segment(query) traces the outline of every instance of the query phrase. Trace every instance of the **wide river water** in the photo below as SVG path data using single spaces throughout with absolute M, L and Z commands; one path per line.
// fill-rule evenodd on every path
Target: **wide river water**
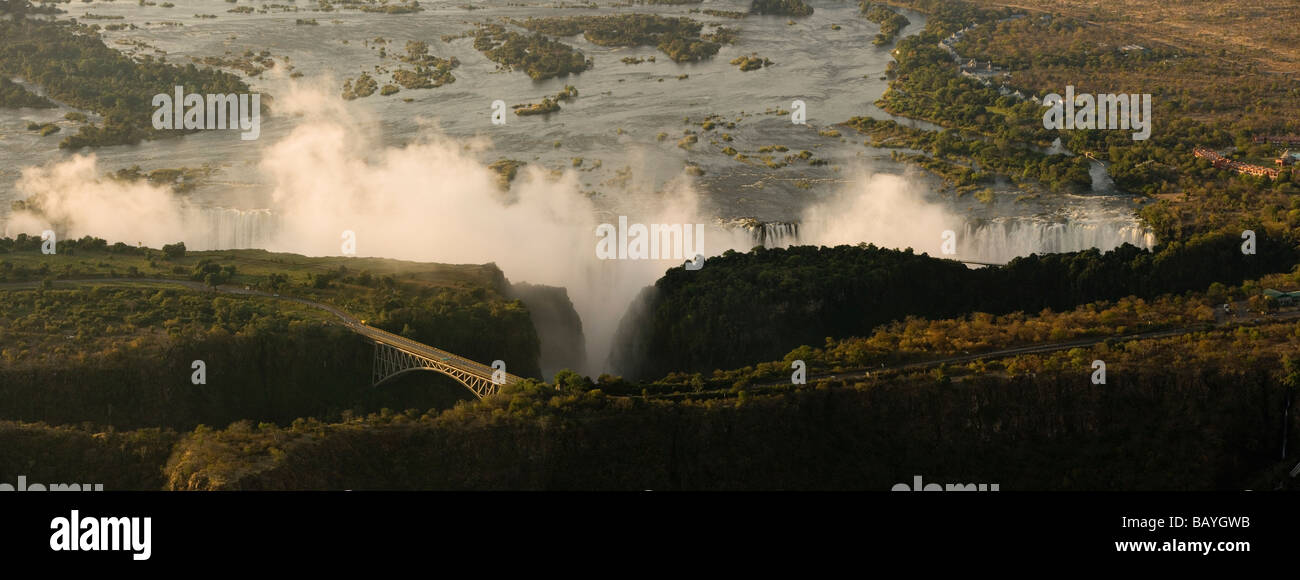
M 633 168 L 641 189 L 662 189 L 689 161 L 705 171 L 694 183 L 701 193 L 701 212 L 720 218 L 752 217 L 762 221 L 797 221 L 801 210 L 853 178 L 851 168 L 902 175 L 906 168 L 889 160 L 889 151 L 866 147 L 848 130 L 843 140 L 818 137 L 817 130 L 859 115 L 892 118 L 872 104 L 887 88 L 883 77 L 892 49 L 869 44 L 879 27 L 859 16 L 854 2 L 813 2 L 817 12 L 790 25 L 787 18 L 751 16 L 738 20 L 690 13 L 692 8 L 744 11 L 749 0 L 707 1 L 698 5 L 585 8 L 547 3 L 491 2 L 424 2 L 420 13 L 391 15 L 346 10 L 320 13 L 314 3 L 303 3 L 296 12 L 286 12 L 275 3 L 178 0 L 172 9 L 118 1 L 63 4 L 70 17 L 119 16 L 123 19 L 82 21 L 134 25 L 137 29 L 103 33 L 110 46 L 183 64 L 195 58 L 268 50 L 279 65 L 248 82 L 258 91 L 281 97 L 297 86 L 322 87 L 336 96 L 343 80 L 378 66 L 396 70 L 393 58 L 381 58 L 373 38 L 387 39 L 389 53 L 401 53 L 406 40 L 424 40 L 435 55 L 460 59 L 454 84 L 350 101 L 346 106 L 374 128 L 374 139 L 385 147 L 401 147 L 434 130 L 459 139 L 484 138 L 491 144 L 477 155 L 485 162 L 506 157 L 553 169 L 568 168 L 578 156 L 584 160 L 580 186 L 611 214 L 636 211 L 637 195 L 620 195 L 617 171 Z M 536 82 L 519 72 L 502 72 L 463 38 L 444 43 L 439 38 L 472 29 L 474 23 L 509 18 L 628 13 L 682 15 L 741 30 L 739 41 L 702 63 L 676 64 L 652 47 L 609 49 L 590 44 L 581 36 L 562 39 L 594 60 L 595 67 L 579 75 Z M 98 168 L 106 172 L 138 164 L 146 170 L 220 164 L 222 168 L 189 196 L 194 204 L 249 209 L 268 208 L 275 179 L 259 168 L 266 145 L 282 140 L 301 119 L 282 115 L 266 117 L 258 142 L 240 141 L 232 132 L 210 131 L 130 146 L 97 148 Z M 39 110 L 0 110 L 0 219 L 7 215 L 21 169 L 67 159 L 56 143 L 76 125 L 60 118 L 69 109 Z M 981 220 L 1034 216 L 1048 227 L 1111 221 L 1122 228 L 1134 225 L 1127 195 L 1049 196 L 1028 203 L 1009 194 L 992 205 L 950 198 L 945 202 L 956 212 Z M 556 115 L 510 118 L 504 127 L 490 124 L 491 103 L 499 98 L 509 105 L 536 101 L 574 84 L 582 96 Z M 726 145 L 748 154 L 765 145 L 783 145 L 795 152 L 805 149 L 832 163 L 817 168 L 798 163 L 780 170 L 738 162 L 720 152 Z M 740 121 L 735 129 L 714 130 L 689 151 L 675 145 L 684 132 L 709 114 Z M 775 61 L 775 66 L 743 73 L 728 61 L 751 52 Z M 788 108 L 794 99 L 807 102 L 808 126 L 765 111 Z M 24 129 L 28 122 L 59 122 L 65 133 L 44 138 Z M 272 7 L 267 15 L 226 13 L 234 6 Z M 931 194 L 940 184 L 925 175 L 908 176 Z M 911 23 L 900 36 L 920 31 L 925 17 L 908 13 Z M 657 61 L 627 66 L 621 58 L 653 56 Z M 316 19 L 320 26 L 296 26 L 299 19 Z M 1024 248 L 1026 250 L 1067 251 L 1075 247 Z M 304 76 L 290 80 L 285 64 Z M 730 143 L 716 139 L 722 131 L 734 136 Z M 1145 241 L 1143 235 L 1126 234 L 1128 242 Z M 899 119 L 911 125 L 932 128 L 928 123 Z M 216 14 L 216 19 L 195 18 L 196 14 Z M 1009 257 L 984 255 L 988 261 Z

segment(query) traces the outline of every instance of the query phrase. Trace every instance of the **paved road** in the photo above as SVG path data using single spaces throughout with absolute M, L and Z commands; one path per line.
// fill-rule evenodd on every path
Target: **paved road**
M 197 291 L 239 295 L 249 295 L 290 301 L 329 312 L 339 318 L 347 328 L 374 341 L 401 349 L 423 357 L 439 360 L 461 370 L 492 380 L 493 368 L 440 349 L 411 340 L 365 324 L 360 320 L 334 306 L 322 303 L 234 285 L 221 285 L 214 289 L 201 282 L 185 280 L 150 278 L 83 278 L 79 279 L 51 280 L 54 285 L 74 286 L 83 284 L 126 285 L 177 285 Z M 35 289 L 42 285 L 43 281 L 0 283 L 0 289 L 8 290 L 19 289 Z M 523 380 L 515 375 L 507 374 L 506 382 L 511 383 Z

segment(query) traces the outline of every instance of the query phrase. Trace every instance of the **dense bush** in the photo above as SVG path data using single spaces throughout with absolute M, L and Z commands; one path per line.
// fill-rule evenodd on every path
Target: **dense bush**
M 693 62 L 714 56 L 723 44 L 733 43 L 736 33 L 733 29 L 720 28 L 712 34 L 700 35 L 703 26 L 700 22 L 684 17 L 669 17 L 647 14 L 621 14 L 619 15 L 572 17 L 530 18 L 515 23 L 532 31 L 557 36 L 570 36 L 582 33 L 588 41 L 600 46 L 615 47 L 655 46 L 676 62 Z
M 0 421 L 0 482 L 17 487 L 17 476 L 26 476 L 28 484 L 100 484 L 104 491 L 135 490 L 160 490 L 164 483 L 163 467 L 180 437 L 172 430 L 148 429 L 132 431 L 117 431 L 111 428 L 99 429 L 88 427 L 55 427 L 40 423 L 27 423 Z
M 541 34 L 525 35 L 505 29 L 502 25 L 492 24 L 480 28 L 475 36 L 474 46 L 488 58 L 507 68 L 525 71 L 533 81 L 579 73 L 591 67 L 591 63 L 582 53 L 565 44 L 552 40 Z
M 53 108 L 55 104 L 45 98 L 30 92 L 22 86 L 15 83 L 6 77 L 0 75 L 0 107 L 9 108 Z
M 107 46 L 95 32 L 70 23 L 23 18 L 0 18 L 0 73 L 19 76 L 44 88 L 49 96 L 61 102 L 99 113 L 104 119 L 102 126 L 83 125 L 78 133 L 64 139 L 60 146 L 74 150 L 86 146 L 132 144 L 164 134 L 152 128 L 153 96 L 162 93 L 170 93 L 175 86 L 184 86 L 189 93 L 208 94 L 248 93 L 250 88 L 235 75 L 212 69 L 200 69 L 191 64 L 181 67 L 145 56 L 139 62 Z
M 1294 242 L 1260 229 L 1257 255 L 1242 255 L 1240 236 L 1228 233 L 1202 236 L 1149 251 L 1126 245 L 1104 254 L 1096 249 L 1073 253 L 1034 255 L 1014 260 L 1007 266 L 972 270 L 956 262 L 866 245 L 823 248 L 756 249 L 748 253 L 730 252 L 709 260 L 707 267 L 694 272 L 675 267 L 657 282 L 643 318 L 634 313 L 623 320 L 615 353 L 618 370 L 634 377 L 658 377 L 673 371 L 704 372 L 778 358 L 799 345 L 821 345 L 827 337 L 841 338 L 868 334 L 878 325 L 906 317 L 947 318 L 973 312 L 1000 313 L 1066 309 L 1090 302 L 1132 296 L 1151 298 L 1162 294 L 1204 290 L 1213 283 L 1234 284 L 1269 273 L 1290 271 L 1298 260 Z
M 806 3 L 802 0 L 753 0 L 750 10 L 750 13 L 793 16 L 808 16 L 814 13 L 814 8 Z
M 1202 368 L 1150 367 L 1115 376 L 1102 390 L 1087 382 L 1087 372 L 1052 372 L 1009 379 L 989 376 L 951 384 L 923 376 L 857 388 L 803 388 L 724 400 L 668 402 L 606 396 L 602 391 L 528 383 L 484 402 L 435 415 L 386 412 L 336 425 L 303 420 L 288 428 L 241 424 L 224 431 L 198 431 L 180 443 L 167 468 L 169 489 L 639 489 L 859 489 L 883 491 L 920 473 L 929 482 L 998 483 L 1002 490 L 1241 489 L 1252 476 L 1274 465 L 1281 432 L 1284 392 L 1265 370 L 1219 372 Z

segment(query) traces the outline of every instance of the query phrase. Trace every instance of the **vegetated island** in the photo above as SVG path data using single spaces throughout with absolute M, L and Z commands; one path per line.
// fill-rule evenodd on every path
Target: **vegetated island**
M 410 0 L 409 3 L 401 0 L 391 3 L 386 0 L 319 0 L 318 9 L 322 12 L 331 12 L 335 10 L 350 9 L 368 13 L 391 14 L 395 15 L 416 13 L 424 10 L 417 0 Z
M 872 42 L 876 46 L 887 44 L 893 41 L 902 28 L 911 23 L 906 17 L 883 4 L 866 0 L 860 0 L 859 5 L 862 15 L 868 20 L 880 25 L 881 29 Z
M 743 19 L 747 14 L 746 12 L 736 11 L 729 11 L 713 9 L 705 9 L 700 12 L 706 15 L 717 17 L 735 19 Z
M 583 53 L 566 44 L 553 40 L 542 34 L 527 35 L 506 29 L 504 25 L 494 23 L 480 26 L 473 34 L 474 47 L 487 57 L 508 70 L 522 70 L 534 81 L 577 74 L 590 68 L 593 64 Z
M 175 86 L 184 86 L 189 92 L 201 94 L 250 93 L 248 85 L 235 75 L 218 70 L 176 66 L 146 55 L 139 62 L 105 45 L 98 33 L 81 24 L 34 19 L 26 16 L 31 10 L 26 0 L 2 0 L 0 4 L 0 74 L 20 77 L 43 88 L 50 99 L 97 113 L 104 119 L 101 125 L 87 124 L 60 142 L 59 147 L 74 150 L 90 146 L 134 144 L 144 140 L 179 134 L 184 131 L 163 131 L 152 128 L 153 96 L 162 93 L 170 93 Z
M 553 97 L 545 97 L 541 103 L 533 104 L 520 104 L 513 107 L 515 114 L 521 116 L 542 115 L 560 111 L 561 109 L 559 103 L 570 101 L 578 96 L 578 90 L 571 85 L 566 85 L 565 89 Z
M 750 13 L 764 15 L 773 15 L 792 16 L 799 17 L 808 16 L 814 13 L 814 8 L 802 0 L 754 0 L 751 5 Z
M 378 90 L 381 95 L 388 96 L 400 91 L 399 87 L 410 90 L 436 88 L 447 84 L 454 83 L 456 79 L 451 72 L 461 64 L 455 57 L 443 58 L 430 54 L 427 43 L 413 40 L 407 42 L 405 46 L 406 54 L 394 57 L 400 62 L 411 65 L 413 69 L 401 68 L 392 72 L 392 83 L 385 84 L 381 89 L 378 81 L 367 72 L 363 72 L 355 79 L 345 79 L 341 95 L 346 101 L 371 96 Z M 387 55 L 385 51 L 381 50 L 381 55 Z
M 670 17 L 646 14 L 623 14 L 621 15 L 531 18 L 511 21 L 516 25 L 532 31 L 559 37 L 564 37 L 582 34 L 588 41 L 600 46 L 617 47 L 655 46 L 676 62 L 693 62 L 714 56 L 723 44 L 732 44 L 738 35 L 736 30 L 720 26 L 710 33 L 702 34 L 703 23 L 684 17 Z
M 12 81 L 6 76 L 0 76 L 0 107 L 9 108 L 53 108 L 58 106 L 48 99 L 31 92 L 21 85 Z
M 769 58 L 758 57 L 756 54 L 747 56 L 742 55 L 730 61 L 730 64 L 737 65 L 741 71 L 751 71 L 775 64 Z
M 523 161 L 505 158 L 501 158 L 489 164 L 488 168 L 497 174 L 498 178 L 498 187 L 503 191 L 508 190 L 512 182 L 516 179 L 519 169 L 528 163 Z

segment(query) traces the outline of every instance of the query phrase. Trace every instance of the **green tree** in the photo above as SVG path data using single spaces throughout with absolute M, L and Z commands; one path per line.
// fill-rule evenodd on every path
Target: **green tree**
M 1282 384 L 1286 387 L 1295 390 L 1300 388 L 1300 360 L 1290 355 L 1283 355 L 1282 361 L 1283 365 L 1283 373 Z
M 585 392 L 592 389 L 594 385 L 590 379 L 574 371 L 565 369 L 558 372 L 555 376 L 553 382 L 558 389 L 565 392 L 578 393 Z
M 166 259 L 174 259 L 184 257 L 186 250 L 185 242 L 179 242 L 175 244 L 169 244 L 162 246 L 162 250 Z

